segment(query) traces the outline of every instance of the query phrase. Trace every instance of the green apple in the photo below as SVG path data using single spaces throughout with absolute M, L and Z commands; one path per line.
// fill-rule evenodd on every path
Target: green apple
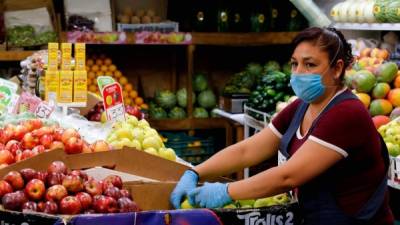
M 115 132 L 116 136 L 117 134 L 118 139 L 121 139 L 126 138 L 130 140 L 134 139 L 133 138 L 133 136 L 131 130 L 125 127 L 126 128 L 122 127 L 124 128 L 117 129 Z
M 250 199 L 246 200 L 238 200 L 238 204 L 242 207 L 245 205 L 248 205 L 253 206 L 255 202 L 255 200 L 253 199 Z
M 175 161 L 176 161 L 176 155 L 174 150 L 170 148 L 162 148 L 164 147 L 160 148 L 158 152 L 159 152 L 159 156 L 168 160 Z
M 144 119 L 141 119 L 138 123 L 138 125 L 137 126 L 141 128 L 145 128 L 150 126 L 148 122 Z
M 393 142 L 391 143 L 398 145 L 400 144 L 400 134 L 396 134 L 393 138 Z
M 193 209 L 194 208 L 189 202 L 187 198 L 181 203 L 181 206 L 180 204 L 181 209 Z
M 390 127 L 386 130 L 385 135 L 386 137 L 390 137 L 395 135 L 396 134 L 396 130 L 392 127 Z
M 138 141 L 142 142 L 144 138 L 144 133 L 143 129 L 136 127 L 131 131 L 131 132 L 134 140 L 138 140 Z
M 118 122 L 114 123 L 113 128 L 115 130 L 122 128 L 122 126 L 124 122 L 120 121 L 116 121 Z
M 388 128 L 388 126 L 386 125 L 382 125 L 384 126 L 379 127 L 378 132 L 382 135 L 380 136 L 385 137 L 386 136 L 386 132 Z
M 130 142 L 125 145 L 126 146 L 132 148 L 134 148 L 138 150 L 142 150 L 142 148 L 141 143 L 137 140 L 130 140 L 132 141 L 128 141 Z
M 281 205 L 289 203 L 290 200 L 287 194 L 285 193 L 281 193 L 283 194 L 276 195 L 272 197 L 273 201 L 277 204 Z
M 275 205 L 275 204 L 274 200 L 270 197 L 265 198 L 257 199 L 254 204 L 254 208 L 266 207 L 270 206 Z
M 158 149 L 162 147 L 161 143 L 160 142 L 157 138 L 157 137 L 152 136 L 154 137 L 148 137 L 144 139 L 142 143 L 142 148 L 144 149 L 153 147 L 152 148 Z
M 114 148 L 112 149 L 122 149 L 123 147 L 123 143 L 122 143 L 119 141 L 114 141 L 109 144 Z
M 395 142 L 394 137 L 395 136 L 386 136 L 384 139 L 385 143 L 394 143 Z
M 143 129 L 144 131 L 144 135 L 145 139 L 147 137 L 155 136 L 158 136 L 158 132 L 154 129 L 149 127 L 147 127 Z
M 234 204 L 232 203 L 230 204 L 228 204 L 223 207 L 223 208 L 228 209 L 234 209 L 238 207 Z
M 136 127 L 138 124 L 138 119 L 134 116 L 128 115 L 127 118 L 126 122 L 130 124 L 131 126 Z
M 158 152 L 155 148 L 151 147 L 147 148 L 144 150 L 144 151 L 150 154 L 158 156 Z
M 398 156 L 400 153 L 400 147 L 399 145 L 388 142 L 387 144 L 386 142 L 386 145 L 388 149 L 389 154 L 394 157 Z
M 107 142 L 110 143 L 117 140 L 118 138 L 118 136 L 114 133 L 110 133 L 106 139 Z

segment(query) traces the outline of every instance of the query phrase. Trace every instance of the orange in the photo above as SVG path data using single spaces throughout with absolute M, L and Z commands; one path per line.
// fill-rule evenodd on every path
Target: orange
M 93 66 L 94 65 L 94 61 L 92 59 L 88 59 L 86 63 L 88 66 Z
M 389 93 L 387 97 L 387 98 L 393 106 L 397 107 L 400 106 L 400 88 L 394 88 L 396 89 L 392 89 Z
M 115 65 L 114 64 L 110 64 L 112 65 L 109 65 L 109 71 L 111 72 L 115 72 L 117 69 Z
M 141 105 L 144 103 L 143 98 L 139 97 L 135 98 L 135 104 L 140 106 Z
M 106 58 L 104 61 L 104 64 L 108 66 L 112 64 L 112 60 L 110 58 Z
M 93 79 L 87 79 L 87 84 L 88 88 L 92 83 L 93 85 Z
M 400 71 L 399 71 L 397 76 L 396 77 L 394 81 L 394 87 L 396 88 L 400 88 L 400 74 L 399 76 Z
M 89 86 L 88 89 L 90 92 L 96 92 L 97 90 L 97 86 L 93 84 Z
M 96 72 L 96 77 L 103 76 L 105 74 L 101 71 L 97 71 L 99 72 Z
M 148 109 L 148 105 L 144 103 L 140 105 L 140 108 L 143 109 L 147 110 Z
M 128 98 L 124 98 L 124 101 L 126 105 L 132 105 L 133 101 L 132 103 L 132 99 Z
M 123 91 L 122 93 L 123 95 L 124 100 L 125 99 L 129 98 L 129 94 L 125 91 Z
M 126 77 L 122 76 L 119 80 L 120 85 L 123 86 L 128 83 L 128 81 Z
M 129 97 L 133 99 L 134 99 L 138 97 L 138 95 L 137 91 L 133 90 L 132 89 L 129 93 Z
M 103 60 L 99 59 L 96 59 L 96 65 L 100 66 L 103 65 Z
M 96 75 L 96 73 L 92 71 L 91 71 L 89 72 L 88 73 L 88 79 L 95 79 Z
M 108 71 L 108 67 L 104 65 L 103 64 L 100 68 L 101 71 L 106 72 Z
M 95 72 L 99 71 L 99 66 L 98 65 L 94 65 L 91 67 L 91 71 Z
M 122 73 L 118 70 L 117 69 L 114 73 L 114 77 L 117 78 L 117 79 L 122 77 Z
M 129 83 L 125 85 L 124 88 L 125 91 L 129 92 L 133 90 L 133 88 L 132 84 Z
M 85 68 L 86 71 L 90 71 L 91 67 L 86 65 Z

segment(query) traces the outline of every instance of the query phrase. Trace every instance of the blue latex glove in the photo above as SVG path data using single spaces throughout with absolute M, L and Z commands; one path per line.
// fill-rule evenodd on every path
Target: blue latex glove
M 207 183 L 207 182 L 201 187 L 199 187 L 191 191 L 189 191 L 188 195 L 189 201 L 194 201 L 196 206 L 197 205 L 198 205 L 203 208 L 220 208 L 228 204 L 233 202 L 232 198 L 229 196 L 228 191 L 228 184 L 218 183 Z
M 173 208 L 179 209 L 181 204 L 182 198 L 186 196 L 188 192 L 195 189 L 197 185 L 199 177 L 198 176 L 195 172 L 191 170 L 187 170 L 182 176 L 180 180 L 171 194 L 170 199 L 171 204 L 175 207 Z M 194 206 L 194 202 L 190 201 L 190 198 L 189 203 Z

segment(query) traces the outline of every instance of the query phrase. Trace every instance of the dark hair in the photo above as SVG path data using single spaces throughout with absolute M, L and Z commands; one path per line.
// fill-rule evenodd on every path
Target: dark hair
M 339 59 L 342 59 L 344 62 L 344 67 L 340 77 L 343 79 L 345 73 L 345 69 L 349 67 L 353 62 L 354 58 L 352 54 L 351 44 L 348 43 L 342 33 L 334 28 L 329 27 L 329 28 L 310 27 L 302 31 L 296 36 L 292 42 L 293 50 L 301 43 L 305 41 L 314 42 L 324 51 L 328 53 L 329 58 L 331 65 L 329 66 L 334 66 Z

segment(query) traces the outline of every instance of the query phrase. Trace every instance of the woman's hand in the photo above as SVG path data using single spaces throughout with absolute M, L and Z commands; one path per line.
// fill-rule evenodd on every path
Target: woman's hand
M 188 170 L 181 176 L 180 180 L 171 194 L 170 199 L 171 204 L 175 207 L 173 208 L 179 209 L 181 204 L 182 198 L 186 196 L 188 192 L 195 189 L 197 185 L 199 178 L 198 174 L 194 171 L 192 170 Z M 194 202 L 191 202 L 189 198 L 189 203 L 194 206 Z
M 193 190 L 188 193 L 189 202 L 192 201 L 196 204 L 193 205 L 197 205 L 203 208 L 221 208 L 226 205 L 232 202 L 233 201 L 231 197 L 229 196 L 228 191 L 228 184 L 218 183 L 207 183 L 207 182 L 201 187 L 199 187 Z

